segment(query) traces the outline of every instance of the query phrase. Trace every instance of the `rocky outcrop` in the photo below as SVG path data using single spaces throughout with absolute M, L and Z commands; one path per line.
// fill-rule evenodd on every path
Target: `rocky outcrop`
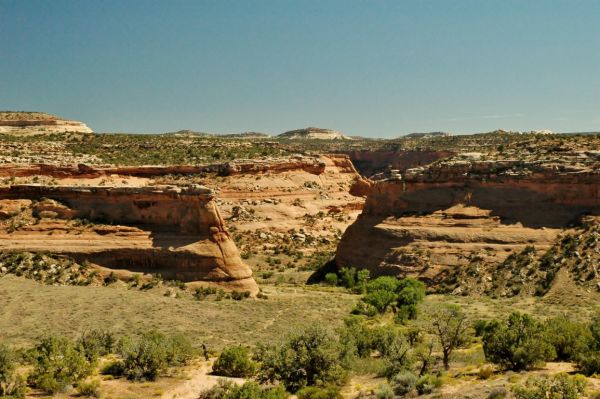
M 306 140 L 310 139 L 327 140 L 351 140 L 351 138 L 347 136 L 340 132 L 333 130 L 314 127 L 309 127 L 307 128 L 294 130 L 285 132 L 277 136 L 278 138 L 291 139 L 302 139 Z
M 370 178 L 378 174 L 391 170 L 397 170 L 402 173 L 407 169 L 428 165 L 440 159 L 446 158 L 454 154 L 450 151 L 429 151 L 425 150 L 413 151 L 383 151 L 385 150 L 373 151 L 363 150 L 361 151 L 349 151 L 345 153 L 349 156 L 357 170 L 364 176 Z
M 90 133 L 94 132 L 88 126 L 81 122 L 77 121 L 63 119 L 53 115 L 37 112 L 15 112 L 8 111 L 4 112 L 0 112 L 0 133 L 19 134 L 43 134 L 71 132 L 84 133 Z
M 95 165 L 82 164 L 72 165 L 38 164 L 0 164 L 0 176 L 20 177 L 35 176 L 69 177 L 88 178 L 115 175 L 146 177 L 173 175 L 188 175 L 208 173 L 213 173 L 223 176 L 249 174 L 295 172 L 306 172 L 316 175 L 322 174 L 325 170 L 326 164 L 321 157 L 296 155 L 282 158 L 248 159 L 242 159 L 224 163 L 200 165 L 175 165 L 167 166 L 155 165 L 133 166 Z M 331 157 L 355 172 L 348 157 L 342 155 Z
M 0 250 L 47 251 L 65 254 L 77 259 L 86 259 L 104 267 L 151 273 L 159 273 L 165 278 L 186 281 L 204 281 L 225 283 L 257 293 L 257 289 L 250 268 L 244 264 L 233 241 L 226 230 L 211 190 L 201 186 L 181 187 L 92 187 L 17 185 L 0 189 L 0 199 L 10 200 L 23 199 L 40 201 L 33 204 L 33 211 L 44 217 L 43 212 L 52 212 L 48 216 L 58 219 L 79 219 L 92 224 L 77 234 L 70 233 L 71 228 L 58 221 L 24 226 L 15 231 L 0 235 Z
M 484 262 L 501 262 L 511 253 L 533 245 L 539 252 L 549 248 L 564 228 L 579 223 L 583 215 L 600 215 L 600 174 L 597 168 L 574 169 L 554 168 L 550 165 L 527 164 L 517 161 L 500 162 L 439 162 L 424 168 L 408 169 L 404 174 L 375 183 L 371 190 L 362 213 L 354 224 L 345 231 L 336 254 L 336 262 L 339 267 L 351 266 L 369 269 L 373 275 L 410 275 L 433 281 L 440 279 L 451 269 L 471 264 L 475 258 Z

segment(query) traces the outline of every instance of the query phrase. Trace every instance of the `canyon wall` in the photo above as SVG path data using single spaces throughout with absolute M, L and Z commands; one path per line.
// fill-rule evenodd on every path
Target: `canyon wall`
M 362 214 L 344 233 L 336 254 L 337 267 L 350 266 L 369 269 L 373 275 L 413 276 L 432 281 L 440 278 L 450 269 L 468 265 L 475 259 L 485 262 L 501 262 L 510 254 L 532 245 L 539 252 L 549 248 L 564 229 L 579 223 L 584 215 L 600 215 L 600 174 L 597 169 L 563 170 L 553 167 L 541 167 L 516 161 L 504 162 L 439 163 L 423 168 L 409 169 L 401 176 L 376 182 L 371 189 Z
M 0 188 L 0 200 L 32 200 L 34 212 L 53 212 L 50 220 L 22 227 L 10 233 L 0 233 L 0 250 L 44 251 L 67 254 L 77 259 L 85 259 L 105 267 L 150 273 L 159 273 L 165 278 L 186 281 L 208 281 L 225 283 L 256 293 L 258 289 L 252 277 L 252 271 L 241 259 L 235 245 L 226 230 L 211 190 L 200 186 L 182 187 L 106 187 L 18 185 Z M 72 220 L 61 221 L 60 219 L 77 219 L 92 222 L 83 231 L 73 228 Z

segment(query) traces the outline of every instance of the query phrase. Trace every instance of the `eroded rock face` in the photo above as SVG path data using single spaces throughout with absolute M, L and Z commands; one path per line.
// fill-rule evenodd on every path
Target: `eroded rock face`
M 332 140 L 351 140 L 351 138 L 347 136 L 340 132 L 333 130 L 314 127 L 309 127 L 307 128 L 294 130 L 283 133 L 277 136 L 280 138 L 293 139 L 309 139 Z
M 88 229 L 76 235 L 70 233 L 69 228 L 58 221 L 28 226 L 7 234 L 0 234 L 0 249 L 25 251 L 48 251 L 67 254 L 78 259 L 86 259 L 105 267 L 160 274 L 165 278 L 186 281 L 209 281 L 227 283 L 256 293 L 258 289 L 252 277 L 252 271 L 241 259 L 234 243 L 226 230 L 211 190 L 201 186 L 192 186 L 183 188 L 169 187 L 86 187 L 63 186 L 17 185 L 0 189 L 0 199 L 14 200 L 18 199 L 43 200 L 34 205 L 34 212 L 56 212 L 55 218 L 88 220 L 93 223 Z
M 92 133 L 93 131 L 84 123 L 77 121 L 63 119 L 53 115 L 39 112 L 14 112 L 6 111 L 0 113 L 0 133 L 19 134 L 45 134 L 70 132 L 85 133 Z
M 350 266 L 369 269 L 373 275 L 414 276 L 433 281 L 441 278 L 449 269 L 469 265 L 474 258 L 487 262 L 501 262 L 511 253 L 520 251 L 532 244 L 537 251 L 544 251 L 554 243 L 559 233 L 569 226 L 578 223 L 584 215 L 600 215 L 600 174 L 597 169 L 565 170 L 513 162 L 497 163 L 470 163 L 442 163 L 423 168 L 408 170 L 402 176 L 375 183 L 368 196 L 362 215 L 345 231 L 336 254 L 336 262 L 339 267 Z

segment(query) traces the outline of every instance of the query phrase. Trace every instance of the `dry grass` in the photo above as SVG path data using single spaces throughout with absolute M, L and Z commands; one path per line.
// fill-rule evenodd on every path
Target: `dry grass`
M 339 292 L 332 293 L 301 287 L 267 286 L 264 291 L 270 299 L 236 301 L 232 300 L 216 301 L 212 300 L 198 301 L 188 298 L 173 298 L 162 296 L 162 290 L 146 292 L 113 286 L 106 287 L 48 286 L 23 278 L 6 276 L 0 279 L 0 340 L 20 346 L 28 345 L 41 335 L 52 332 L 74 336 L 87 329 L 100 328 L 122 334 L 155 329 L 169 333 L 181 333 L 189 337 L 196 346 L 206 342 L 210 349 L 217 349 L 231 343 L 253 344 L 257 342 L 271 342 L 281 340 L 290 330 L 317 323 L 333 326 L 340 325 L 355 303 L 357 296 Z

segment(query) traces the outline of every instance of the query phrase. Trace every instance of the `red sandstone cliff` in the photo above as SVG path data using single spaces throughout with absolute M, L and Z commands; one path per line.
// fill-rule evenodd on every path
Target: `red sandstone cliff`
M 94 222 L 109 224 L 88 229 L 78 234 L 71 234 L 68 228 L 56 221 L 23 227 L 16 231 L 8 233 L 0 233 L 0 250 L 47 251 L 67 254 L 78 259 L 86 259 L 105 267 L 150 273 L 159 273 L 165 278 L 186 281 L 208 281 L 221 282 L 256 293 L 258 289 L 252 277 L 252 271 L 241 259 L 234 243 L 225 229 L 223 220 L 217 208 L 212 191 L 204 187 L 197 186 L 184 188 L 166 187 L 91 187 L 18 185 L 0 189 L 0 200 L 40 200 L 44 198 L 57 201 L 63 211 L 57 213 L 57 204 L 36 211 L 55 212 L 54 219 L 62 217 L 84 219 Z
M 539 251 L 549 248 L 563 229 L 580 221 L 583 215 L 600 215 L 600 173 L 594 168 L 571 170 L 508 161 L 503 162 L 455 163 L 438 163 L 426 168 L 409 170 L 400 177 L 377 182 L 371 189 L 362 214 L 344 233 L 336 254 L 336 262 L 339 267 L 350 266 L 369 269 L 373 275 L 408 275 L 436 281 L 449 269 L 468 265 L 473 257 L 488 262 L 501 262 L 511 253 L 532 245 Z

